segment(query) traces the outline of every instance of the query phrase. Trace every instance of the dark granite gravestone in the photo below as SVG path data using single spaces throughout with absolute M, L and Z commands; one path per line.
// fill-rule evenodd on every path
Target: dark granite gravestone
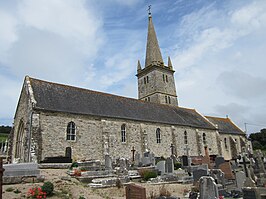
M 215 160 L 215 168 L 218 169 L 220 164 L 224 163 L 225 162 L 224 157 L 216 157 Z
M 45 157 L 43 161 L 40 162 L 42 163 L 72 163 L 72 159 L 68 157 L 60 156 L 56 156 L 58 157 Z
M 186 166 L 184 167 L 188 166 L 188 156 L 184 155 L 182 157 L 182 166 Z
M 193 178 L 194 182 L 196 182 L 203 176 L 208 176 L 208 170 L 202 169 L 197 169 L 199 170 L 194 170 L 193 173 Z

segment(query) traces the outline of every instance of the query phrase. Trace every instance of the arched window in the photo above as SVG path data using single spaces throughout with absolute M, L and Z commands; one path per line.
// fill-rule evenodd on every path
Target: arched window
M 168 76 L 166 74 L 166 82 L 168 82 Z
M 144 77 L 144 84 L 146 84 L 146 77 Z
M 76 140 L 76 128 L 75 123 L 71 121 L 71 122 L 68 123 L 67 128 L 67 140 Z
M 170 96 L 168 96 L 168 103 L 171 104 Z
M 149 83 L 149 77 L 148 76 L 146 77 L 147 83 Z
M 227 139 L 225 137 L 224 139 L 225 149 L 229 148 L 228 147 L 227 143 Z
M 184 135 L 184 144 L 188 144 L 187 133 L 185 130 Z
M 157 143 L 161 143 L 161 137 L 160 128 L 157 128 L 156 131 L 156 141 Z
M 203 133 L 203 144 L 206 145 L 207 144 L 206 139 L 206 135 L 207 134 Z
M 165 103 L 167 103 L 167 96 L 165 96 Z
M 126 126 L 124 123 L 121 127 L 121 142 L 124 143 L 126 142 Z
M 148 101 L 150 102 L 150 97 L 148 97 Z
M 165 75 L 163 73 L 163 82 L 165 82 Z

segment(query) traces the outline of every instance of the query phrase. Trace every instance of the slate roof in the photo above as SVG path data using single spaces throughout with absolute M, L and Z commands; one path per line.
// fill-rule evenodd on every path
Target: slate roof
M 240 134 L 245 135 L 245 133 L 238 127 L 228 118 L 221 118 L 217 117 L 205 116 L 209 121 L 216 125 L 218 125 L 218 129 L 219 133 L 230 134 L 238 134 L 238 135 Z
M 196 127 L 198 128 L 215 129 L 215 127 L 205 118 L 193 109 L 184 108 L 147 102 L 135 99 L 118 96 L 70 86 L 38 80 L 38 79 L 29 78 L 33 90 L 33 94 L 37 103 L 34 108 L 49 111 L 64 112 L 68 113 L 81 114 L 104 117 L 128 119 L 149 122 L 155 122 L 174 125 L 180 125 Z

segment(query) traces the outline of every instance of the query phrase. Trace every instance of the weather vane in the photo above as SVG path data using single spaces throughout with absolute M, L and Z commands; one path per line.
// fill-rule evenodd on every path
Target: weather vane
M 148 10 L 147 10 L 150 17 L 151 13 L 151 5 L 149 5 L 148 8 Z

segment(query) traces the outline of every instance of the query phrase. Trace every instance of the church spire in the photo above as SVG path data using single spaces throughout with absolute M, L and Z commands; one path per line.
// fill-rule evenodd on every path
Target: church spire
M 146 52 L 145 67 L 147 67 L 154 63 L 157 65 L 164 66 L 163 61 L 160 49 L 157 38 L 155 30 L 153 25 L 151 13 L 149 7 L 149 14 L 148 21 L 149 19 L 148 26 L 148 30 L 147 41 Z

